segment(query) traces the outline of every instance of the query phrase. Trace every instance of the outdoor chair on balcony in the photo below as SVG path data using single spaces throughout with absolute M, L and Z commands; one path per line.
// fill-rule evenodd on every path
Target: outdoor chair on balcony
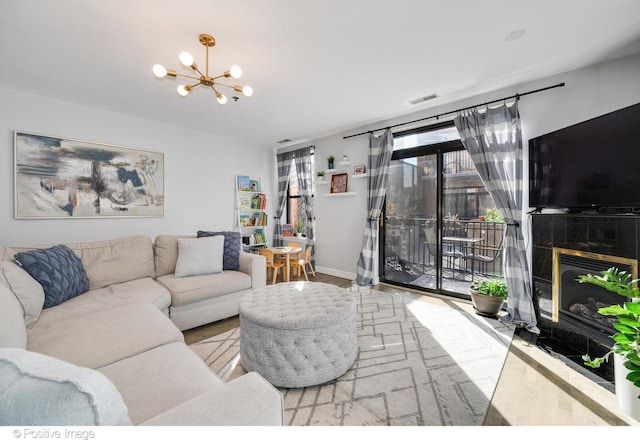
M 480 244 L 475 246 L 474 253 L 470 253 L 463 256 L 465 263 L 465 267 L 470 268 L 472 283 L 474 280 L 474 276 L 476 271 L 483 274 L 488 274 L 488 265 L 494 263 L 501 257 L 503 248 L 504 233 L 503 233 L 498 244 L 496 245 L 486 245 Z M 467 264 L 470 260 L 473 264 Z
M 451 269 L 452 279 L 455 279 L 456 264 L 460 268 L 459 260 L 464 257 L 464 254 L 452 247 L 448 247 L 448 249 L 444 249 L 444 246 L 441 255 L 443 259 L 443 272 L 445 268 Z M 434 258 L 434 262 L 438 255 L 438 250 L 436 238 L 435 229 L 431 228 L 424 228 L 425 236 L 425 245 L 429 254 L 428 259 L 429 263 L 432 255 Z M 445 258 L 447 262 L 445 267 Z

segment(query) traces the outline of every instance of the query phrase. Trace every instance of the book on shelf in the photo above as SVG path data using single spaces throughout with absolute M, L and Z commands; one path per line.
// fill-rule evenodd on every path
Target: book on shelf
M 251 204 L 250 205 L 251 209 L 261 210 L 265 209 L 266 205 L 266 198 L 265 194 L 261 193 L 254 195 L 251 200 Z
M 239 192 L 240 191 L 247 191 L 247 192 L 251 190 L 251 181 L 249 177 L 249 176 L 238 175 L 237 178 L 237 183 Z
M 263 212 L 257 212 L 252 215 L 252 218 L 253 222 L 252 226 L 266 226 L 267 224 L 267 215 Z
M 251 224 L 252 218 L 252 217 L 248 215 L 240 215 L 239 219 L 241 227 L 249 227 L 254 226 Z
M 251 209 L 251 197 L 243 195 L 239 197 L 239 209 L 241 209 L 246 210 Z
M 255 192 L 259 192 L 261 191 L 260 182 L 257 180 L 252 180 L 252 178 L 249 182 L 250 191 Z

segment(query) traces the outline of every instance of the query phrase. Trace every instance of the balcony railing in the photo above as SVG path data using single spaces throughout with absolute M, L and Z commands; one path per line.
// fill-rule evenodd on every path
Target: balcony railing
M 445 219 L 443 223 L 443 245 L 441 254 L 443 258 L 443 277 L 470 282 L 478 277 L 502 276 L 502 251 L 504 231 L 504 223 L 468 220 Z M 414 274 L 435 274 L 437 247 L 435 241 L 436 218 L 408 218 L 386 217 L 386 229 L 385 265 L 392 265 L 397 270 L 404 270 Z

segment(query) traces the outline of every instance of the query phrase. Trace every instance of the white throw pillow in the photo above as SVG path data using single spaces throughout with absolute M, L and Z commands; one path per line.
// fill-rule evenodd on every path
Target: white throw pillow
M 175 277 L 184 277 L 213 274 L 223 272 L 224 235 L 199 238 L 178 239 L 178 255 L 175 272 Z
M 15 348 L 1 348 L 0 356 L 0 425 L 11 426 L 56 426 L 131 425 L 127 407 L 117 389 L 109 379 L 98 371 L 77 366 L 42 354 Z

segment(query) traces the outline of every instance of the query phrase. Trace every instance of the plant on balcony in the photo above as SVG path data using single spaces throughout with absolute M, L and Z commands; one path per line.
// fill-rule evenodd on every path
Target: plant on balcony
M 484 217 L 484 222 L 504 223 L 503 219 L 500 215 L 497 209 L 498 208 L 487 208 L 486 210 L 486 214 Z
M 494 278 L 488 278 L 477 281 L 472 284 L 470 288 L 472 302 L 477 314 L 488 316 L 496 316 L 501 309 L 508 296 L 508 292 L 506 282 L 503 277 L 496 277 Z

